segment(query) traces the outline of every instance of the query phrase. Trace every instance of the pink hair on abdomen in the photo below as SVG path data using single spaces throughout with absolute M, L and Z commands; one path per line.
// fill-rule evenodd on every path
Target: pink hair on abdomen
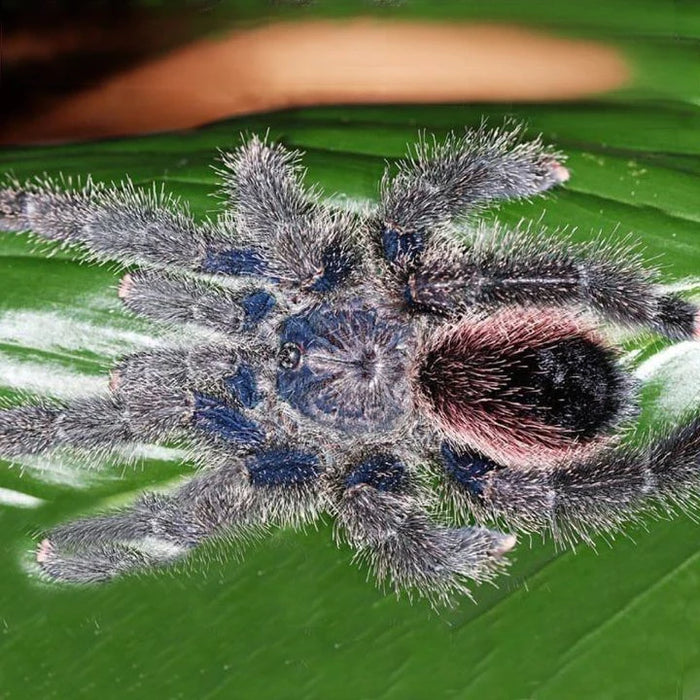
M 470 447 L 504 465 L 529 467 L 547 465 L 567 459 L 572 452 L 597 448 L 606 437 L 602 433 L 583 439 L 572 431 L 542 421 L 540 407 L 522 398 L 532 399 L 533 387 L 515 381 L 528 376 L 521 359 L 539 350 L 555 347 L 568 340 L 579 339 L 603 348 L 607 348 L 601 337 L 577 316 L 554 308 L 510 307 L 483 319 L 461 321 L 436 333 L 429 341 L 420 358 L 416 378 L 419 407 L 434 419 L 453 443 Z

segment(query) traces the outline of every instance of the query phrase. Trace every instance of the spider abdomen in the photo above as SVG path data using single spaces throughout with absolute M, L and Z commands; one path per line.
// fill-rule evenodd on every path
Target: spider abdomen
M 537 465 L 557 459 L 573 448 L 595 442 L 608 433 L 626 413 L 629 405 L 629 381 L 617 366 L 615 353 L 574 316 L 552 309 L 519 309 L 515 307 L 478 321 L 463 321 L 434 338 L 422 356 L 417 375 L 417 390 L 424 408 L 435 417 L 450 438 L 507 464 Z

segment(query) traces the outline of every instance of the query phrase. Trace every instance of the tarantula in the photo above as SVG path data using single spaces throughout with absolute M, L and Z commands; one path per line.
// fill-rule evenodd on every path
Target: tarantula
M 651 504 L 684 507 L 698 490 L 700 420 L 696 419 L 645 447 L 627 446 L 618 439 L 634 408 L 634 385 L 592 318 L 651 330 L 675 340 L 695 337 L 699 309 L 677 296 L 665 292 L 631 252 L 606 244 L 577 246 L 561 237 L 476 223 L 469 215 L 497 200 L 535 196 L 569 179 L 561 155 L 537 140 L 524 142 L 520 128 L 482 128 L 438 142 L 424 139 L 381 181 L 379 206 L 362 214 L 324 204 L 317 190 L 304 188 L 300 155 L 256 136 L 223 157 L 220 173 L 231 211 L 198 224 L 177 200 L 158 193 L 92 183 L 71 190 L 46 180 L 0 188 L 0 227 L 83 248 L 89 256 L 143 266 L 124 275 L 118 293 L 128 310 L 162 323 L 203 327 L 210 332 L 187 344 L 128 355 L 113 370 L 109 393 L 68 402 L 16 406 L 0 411 L 0 454 L 10 457 L 64 447 L 95 451 L 137 441 L 184 441 L 203 468 L 172 493 L 147 493 L 129 507 L 54 527 L 37 548 L 36 561 L 50 579 L 86 583 L 177 561 L 208 537 L 242 535 L 272 526 L 299 526 L 329 512 L 335 519 L 337 537 L 348 542 L 382 582 L 443 602 L 469 591 L 467 584 L 491 579 L 505 566 L 503 555 L 516 544 L 515 532 L 546 532 L 564 544 L 619 527 Z M 495 520 L 507 533 L 484 527 Z

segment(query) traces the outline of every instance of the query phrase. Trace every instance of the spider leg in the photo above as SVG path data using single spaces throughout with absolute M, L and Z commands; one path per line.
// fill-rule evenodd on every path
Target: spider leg
M 238 447 L 257 445 L 264 440 L 264 429 L 248 414 L 261 400 L 254 367 L 247 359 L 225 346 L 213 345 L 189 349 L 164 349 L 135 354 L 125 358 L 113 373 L 111 393 L 107 395 L 82 398 L 63 405 L 27 405 L 0 411 L 0 454 L 9 458 L 24 454 L 37 454 L 61 446 L 85 449 L 102 448 L 139 441 L 160 441 L 179 436 L 200 437 Z
M 515 545 L 514 536 L 478 527 L 451 528 L 434 523 L 429 517 L 421 498 L 411 489 L 405 466 L 391 454 L 377 453 L 351 468 L 344 477 L 338 489 L 336 508 L 339 537 L 358 550 L 358 557 L 367 561 L 380 583 L 387 583 L 397 592 L 404 590 L 415 591 L 436 603 L 447 603 L 453 594 L 470 594 L 466 582 L 490 580 L 504 567 L 502 555 Z
M 124 420 L 124 408 L 114 396 L 101 396 L 79 399 L 65 405 L 51 404 L 33 404 L 0 410 L 0 453 L 4 458 L 40 454 L 61 445 L 79 446 L 86 449 L 122 444 L 135 439 Z
M 480 522 L 505 522 L 509 527 L 526 532 L 549 532 L 558 541 L 573 545 L 578 539 L 591 543 L 593 535 L 617 530 L 624 524 L 648 512 L 666 512 L 686 509 L 696 502 L 700 491 L 700 417 L 645 447 L 613 446 L 586 456 L 572 459 L 556 467 L 522 469 L 499 466 L 483 456 L 442 446 L 442 463 L 447 475 L 448 492 L 460 516 L 473 515 Z
M 471 246 L 448 251 L 437 245 L 426 252 L 419 266 L 404 277 L 399 291 L 414 310 L 445 316 L 461 315 L 472 308 L 532 304 L 556 306 L 584 305 L 607 320 L 629 326 L 643 327 L 676 339 L 692 338 L 698 329 L 698 308 L 676 295 L 666 292 L 655 280 L 655 271 L 644 268 L 638 258 L 623 247 L 608 244 L 576 245 L 542 234 L 534 235 L 529 232 L 481 228 Z
M 41 570 L 51 580 L 78 583 L 88 583 L 108 580 L 122 572 L 156 566 L 158 562 L 145 552 L 124 545 L 112 544 L 98 545 L 78 554 L 73 554 L 56 551 L 48 539 L 42 542 L 36 556 L 37 562 Z
M 320 204 L 317 192 L 304 188 L 303 181 L 304 171 L 300 164 L 300 153 L 289 151 L 279 144 L 270 144 L 255 136 L 240 147 L 222 156 L 223 168 L 219 171 L 233 208 L 234 227 L 245 239 L 245 246 L 225 251 L 214 252 L 205 259 L 204 270 L 221 274 L 241 274 L 243 266 L 274 281 L 312 293 L 323 294 L 357 279 L 360 273 L 360 258 L 357 241 L 362 223 L 359 218 L 343 212 L 333 212 Z
M 70 188 L 70 182 L 46 180 L 23 184 L 11 183 L 0 189 L 0 230 L 15 231 L 31 230 L 38 237 L 71 245 L 82 244 L 91 256 L 99 260 L 117 260 L 125 263 L 165 266 L 200 271 L 206 257 L 214 251 L 231 248 L 231 237 L 225 227 L 209 222 L 197 224 L 186 207 L 173 197 L 156 191 L 138 189 L 127 180 L 121 187 L 98 185 L 90 179 L 84 187 Z
M 388 169 L 385 173 L 381 187 L 381 201 L 378 215 L 378 243 L 383 257 L 396 269 L 409 268 L 420 259 L 430 233 L 478 205 L 497 199 L 529 197 L 540 193 L 568 179 L 568 172 L 560 163 L 562 157 L 555 151 L 543 145 L 540 138 L 524 143 L 521 127 L 489 130 L 483 127 L 468 131 L 461 137 L 452 134 L 442 143 L 421 141 L 408 158 L 398 163 L 398 175 L 393 177 Z
M 0 411 L 0 455 L 6 458 L 38 454 L 60 447 L 67 447 L 85 450 L 108 450 L 116 446 L 138 442 L 158 442 L 177 436 L 190 426 L 202 411 L 198 403 L 196 407 L 192 395 L 185 391 L 163 388 L 159 391 L 152 387 L 145 387 L 143 391 L 130 391 L 127 396 L 122 392 L 78 399 L 63 405 L 38 404 L 21 406 Z
M 234 291 L 196 279 L 153 270 L 142 270 L 124 275 L 119 290 L 119 295 L 128 309 L 142 316 L 171 324 L 191 323 L 229 334 L 254 331 L 259 323 L 270 313 L 276 304 L 274 296 L 263 289 L 250 288 Z
M 170 564 L 182 558 L 207 539 L 218 536 L 244 538 L 272 525 L 298 527 L 318 516 L 321 503 L 318 480 L 322 465 L 316 456 L 303 450 L 269 447 L 244 459 L 232 461 L 228 458 L 222 466 L 204 471 L 171 494 L 146 493 L 133 505 L 121 510 L 82 519 L 58 526 L 48 533 L 37 549 L 36 559 L 43 572 L 52 579 L 83 583 L 106 580 L 129 571 L 142 570 Z
M 279 235 L 279 229 L 291 224 L 299 228 L 310 227 L 318 214 L 320 205 L 311 192 L 307 191 L 303 184 L 304 170 L 300 162 L 301 156 L 300 152 L 290 151 L 280 144 L 272 144 L 254 135 L 247 142 L 230 152 L 222 153 L 222 167 L 219 171 L 225 192 L 234 210 L 236 222 L 247 231 L 252 232 L 261 239 L 276 239 Z
M 298 154 L 254 137 L 241 147 L 223 155 L 224 190 L 235 202 L 234 214 L 220 217 L 217 222 L 196 223 L 188 211 L 174 197 L 137 189 L 129 181 L 120 188 L 102 186 L 90 181 L 82 188 L 65 189 L 62 184 L 48 180 L 24 184 L 12 183 L 0 189 L 0 229 L 11 231 L 30 230 L 39 237 L 68 244 L 82 244 L 93 257 L 228 276 L 254 276 L 321 295 L 358 278 L 360 264 L 356 241 L 363 222 L 349 213 L 332 212 L 319 203 L 317 194 L 304 189 Z

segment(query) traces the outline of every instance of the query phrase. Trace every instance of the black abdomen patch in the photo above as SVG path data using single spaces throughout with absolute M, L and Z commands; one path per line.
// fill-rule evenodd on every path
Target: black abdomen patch
M 550 346 L 523 353 L 518 359 L 520 366 L 514 372 L 515 387 L 520 380 L 523 386 L 523 402 L 532 405 L 544 423 L 563 428 L 580 439 L 592 439 L 613 422 L 621 409 L 625 383 L 616 364 L 613 352 L 584 337 L 573 337 L 554 343 Z

